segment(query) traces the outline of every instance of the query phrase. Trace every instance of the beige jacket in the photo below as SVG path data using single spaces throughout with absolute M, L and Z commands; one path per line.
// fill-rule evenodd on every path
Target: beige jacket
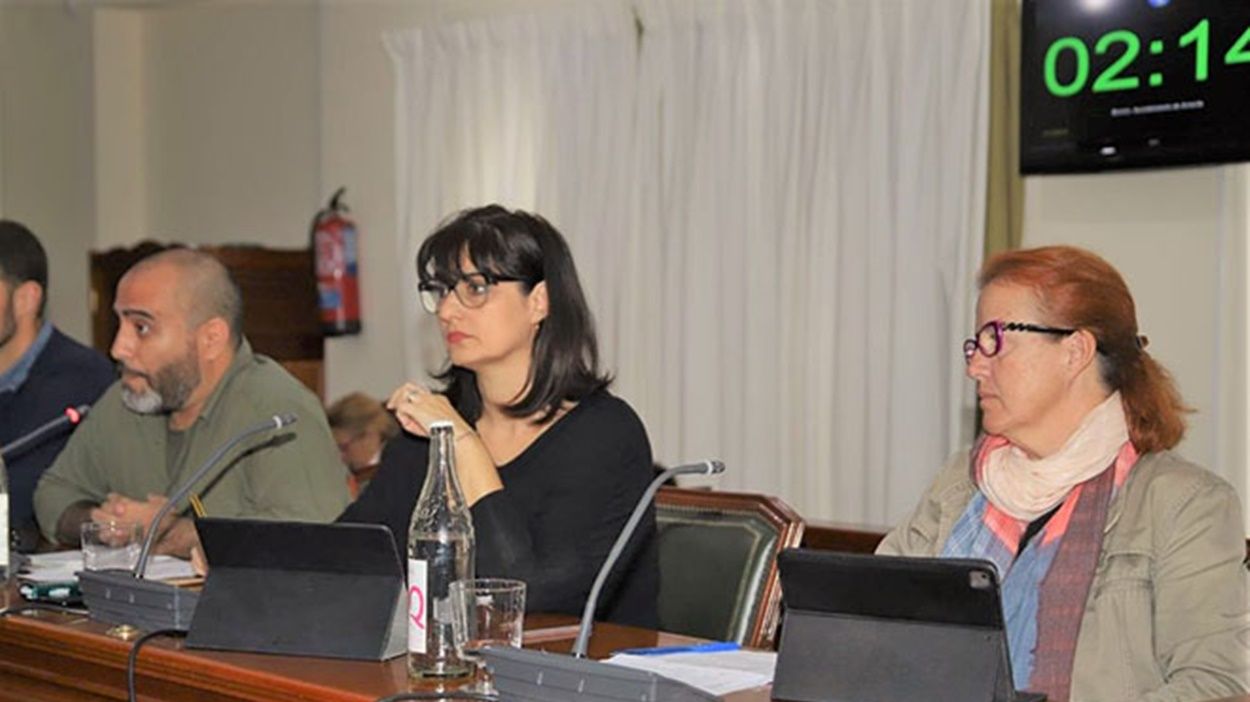
M 1217 476 L 1168 452 L 1142 456 L 1109 507 L 1102 551 L 1082 622 L 1072 674 L 1071 702 L 1154 702 L 1213 699 L 1250 692 L 1250 610 L 1241 507 L 1233 489 Z M 877 549 L 880 554 L 937 556 L 976 489 L 970 479 L 968 452 L 960 451 L 950 459 L 909 518 L 889 533 Z

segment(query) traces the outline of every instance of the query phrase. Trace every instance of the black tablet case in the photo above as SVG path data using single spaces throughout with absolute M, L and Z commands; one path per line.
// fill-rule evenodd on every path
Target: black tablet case
M 995 567 L 988 561 L 877 556 L 791 549 L 778 556 L 785 613 L 772 694 L 774 699 L 795 702 L 892 702 L 909 699 L 960 702 L 1034 702 L 1046 698 L 1032 693 L 1017 693 L 1013 687 Z
M 189 648 L 228 650 L 372 660 L 385 660 L 406 651 L 407 597 L 399 558 L 390 530 L 380 525 L 302 523 L 203 518 L 196 523 L 210 569 L 185 642 Z

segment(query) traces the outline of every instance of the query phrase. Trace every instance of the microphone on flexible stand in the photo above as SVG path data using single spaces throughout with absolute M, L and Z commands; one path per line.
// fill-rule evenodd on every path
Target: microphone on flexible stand
M 656 477 L 645 491 L 612 547 L 597 575 L 585 605 L 576 640 L 571 653 L 575 658 L 585 658 L 593 625 L 593 619 L 600 593 L 613 567 L 619 558 L 646 511 L 659 487 L 673 477 L 694 474 L 707 475 L 723 473 L 725 465 L 717 460 L 708 460 L 698 463 L 674 467 L 666 470 Z
M 132 624 L 146 630 L 165 629 L 187 630 L 198 599 L 198 594 L 165 583 L 148 581 L 144 577 L 159 525 L 175 506 L 238 444 L 258 434 L 288 427 L 297 421 L 296 415 L 288 413 L 273 416 L 239 433 L 215 451 L 185 482 L 172 492 L 150 523 L 136 564 L 132 571 L 114 570 L 83 571 L 79 573 L 79 581 L 85 604 L 95 619 L 114 624 Z
M 29 449 L 37 447 L 45 441 L 69 427 L 77 425 L 90 410 L 90 405 L 84 404 L 77 407 L 69 406 L 59 415 L 44 423 L 6 445 L 0 447 L 0 481 L 6 479 L 6 464 Z M 11 514 L 6 514 L 0 521 L 0 536 L 6 539 L 13 538 L 15 543 L 27 544 L 26 536 L 27 528 L 23 525 L 15 525 L 9 521 Z M 27 560 L 25 556 L 6 551 L 5 560 L 0 564 L 0 568 L 8 568 L 10 573 L 16 572 L 18 566 Z M 0 493 L 6 489 L 4 485 L 0 484 Z M 10 537 L 10 527 L 13 531 Z
M 291 425 L 297 421 L 296 415 L 289 414 L 275 415 L 266 420 L 243 431 L 214 452 L 168 499 L 151 521 L 139 557 L 133 570 L 133 577 L 142 579 L 146 570 L 151 548 L 154 542 L 158 527 L 174 506 L 187 496 L 194 487 L 221 458 L 238 444 L 254 435 L 273 430 L 278 430 Z
M 504 647 L 486 647 L 482 653 L 494 675 L 495 685 L 503 702 L 538 700 L 553 702 L 574 702 L 588 695 L 599 695 L 596 699 L 642 702 L 692 702 L 719 699 L 689 685 L 655 674 L 585 659 L 599 595 L 612 570 L 661 485 L 675 476 L 695 474 L 709 475 L 722 473 L 726 467 L 718 459 L 666 469 L 654 479 L 643 494 L 609 552 L 594 581 L 584 609 L 571 657 L 544 652 Z
M 85 404 L 75 407 L 67 407 L 61 414 L 8 444 L 0 448 L 0 461 L 8 462 L 18 455 L 36 446 L 43 441 L 65 428 L 78 425 L 90 410 L 90 405 Z

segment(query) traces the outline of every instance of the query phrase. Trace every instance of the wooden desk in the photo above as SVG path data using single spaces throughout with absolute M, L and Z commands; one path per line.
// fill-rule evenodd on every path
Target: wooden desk
M 181 639 L 159 638 L 145 645 L 138 664 L 137 687 L 142 700 L 195 700 L 199 702 L 262 702 L 296 700 L 311 702 L 366 702 L 409 689 L 404 656 L 384 662 L 341 661 L 328 659 L 186 650 Z M 126 699 L 125 663 L 132 644 L 105 636 L 107 626 L 82 616 L 37 612 L 0 618 L 0 700 L 7 702 L 70 702 Z M 597 624 L 590 645 L 591 656 L 602 657 L 619 648 L 692 642 L 689 637 L 611 624 Z M 569 651 L 574 635 L 571 616 L 533 615 L 527 618 L 527 647 L 556 651 Z M 767 702 L 770 698 L 768 688 L 759 688 L 728 695 L 725 702 Z M 1250 696 L 1231 698 L 1225 702 L 1250 702 Z
M 137 671 L 137 685 L 141 698 L 160 700 L 192 700 L 208 702 L 258 702 L 296 700 L 315 702 L 366 702 L 410 689 L 403 656 L 381 663 L 255 654 L 186 650 L 181 639 L 161 637 L 144 645 Z M 105 700 L 126 699 L 125 663 L 132 644 L 106 636 L 108 626 L 83 616 L 38 612 L 0 617 L 0 700 L 7 702 Z M 619 648 L 693 642 L 694 638 L 611 624 L 597 624 L 590 645 L 591 656 L 602 657 Z M 573 617 L 534 615 L 527 618 L 526 646 L 556 651 L 569 651 L 575 634 Z M 765 689 L 731 698 L 735 702 L 754 702 L 768 699 Z

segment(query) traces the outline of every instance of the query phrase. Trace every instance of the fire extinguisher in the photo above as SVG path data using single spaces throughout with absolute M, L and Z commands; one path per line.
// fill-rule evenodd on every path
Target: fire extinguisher
M 358 236 L 355 224 L 347 215 L 349 209 L 340 201 L 346 189 L 341 187 L 334 193 L 326 207 L 316 214 L 310 226 L 322 330 L 327 337 L 360 333 L 361 329 L 357 247 Z

